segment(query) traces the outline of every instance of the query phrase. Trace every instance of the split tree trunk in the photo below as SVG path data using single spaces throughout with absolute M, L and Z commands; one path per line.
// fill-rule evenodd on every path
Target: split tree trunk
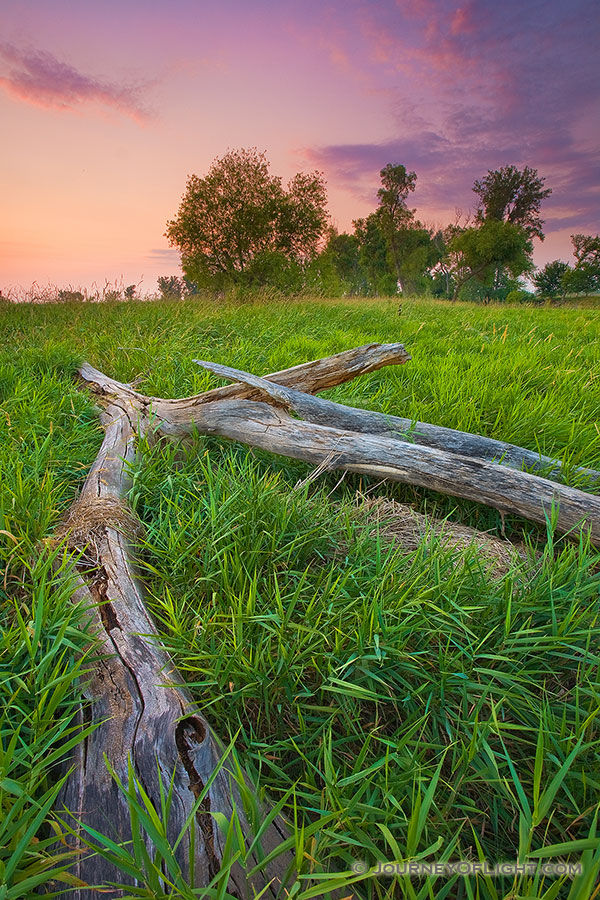
M 186 686 L 159 642 L 156 628 L 145 607 L 142 594 L 131 565 L 127 540 L 122 527 L 131 517 L 123 502 L 129 486 L 128 467 L 135 458 L 135 435 L 149 427 L 150 403 L 127 385 L 120 385 L 85 364 L 81 372 L 107 404 L 101 417 L 105 430 L 103 443 L 82 490 L 64 522 L 73 543 L 86 545 L 85 569 L 76 597 L 89 606 L 103 655 L 85 689 L 89 714 L 98 727 L 78 746 L 71 761 L 76 766 L 58 800 L 76 832 L 80 821 L 120 843 L 131 838 L 129 809 L 105 762 L 105 756 L 121 782 L 127 785 L 129 759 L 144 790 L 159 809 L 161 781 L 166 791 L 173 780 L 173 799 L 167 834 L 172 846 L 177 841 L 203 789 L 219 765 L 224 747 L 194 704 Z M 253 839 L 230 766 L 226 763 L 218 773 L 198 811 L 195 841 L 186 833 L 176 852 L 185 878 L 193 869 L 195 886 L 206 886 L 221 867 L 223 839 L 210 813 L 220 812 L 230 819 L 234 801 L 248 842 Z M 278 377 L 311 390 L 324 389 L 386 364 L 404 362 L 410 358 L 401 345 L 373 345 L 277 373 Z M 296 877 L 294 853 L 281 854 L 250 881 L 238 863 L 232 868 L 228 892 L 243 899 L 265 890 L 264 898 L 285 896 Z M 128 879 L 100 857 L 86 852 L 80 840 L 74 843 L 82 852 L 71 871 L 86 884 L 99 886 L 113 882 L 128 883 Z M 284 821 L 278 816 L 261 839 L 262 854 L 267 854 L 289 836 Z M 205 402 L 202 395 L 182 401 L 164 401 L 166 407 L 192 409 Z M 89 888 L 72 888 L 63 895 L 70 900 L 89 898 Z M 246 389 L 223 389 L 205 394 L 208 398 L 235 396 Z M 108 896 L 119 897 L 122 892 L 108 890 Z M 248 868 L 260 861 L 255 855 Z M 225 407 L 232 401 L 218 400 Z
M 557 503 L 557 530 L 578 532 L 580 525 L 589 530 L 593 541 L 600 546 L 600 498 L 488 460 L 498 453 L 512 465 L 524 465 L 529 450 L 418 423 L 422 433 L 409 433 L 408 420 L 342 406 L 309 395 L 378 368 L 411 359 L 401 344 L 367 346 L 261 378 L 230 368 L 202 362 L 203 367 L 240 383 L 179 400 L 152 399 L 84 364 L 79 375 L 103 402 L 104 441 L 81 494 L 67 519 L 83 532 L 94 557 L 78 593 L 90 602 L 105 654 L 87 688 L 92 720 L 100 725 L 76 748 L 75 767 L 60 800 L 75 818 L 121 842 L 130 838 L 128 808 L 105 764 L 104 754 L 121 780 L 126 782 L 130 757 L 137 777 L 158 808 L 161 784 L 174 783 L 173 804 L 167 833 L 171 844 L 176 841 L 200 793 L 219 763 L 223 750 L 161 645 L 132 569 L 126 538 L 118 524 L 128 518 L 123 505 L 128 486 L 127 465 L 135 458 L 134 437 L 151 429 L 160 435 L 183 438 L 193 430 L 218 435 L 327 468 L 335 468 L 418 485 L 473 500 L 544 523 Z M 197 814 L 197 838 L 195 844 L 186 835 L 177 850 L 183 873 L 194 869 L 196 886 L 205 886 L 220 868 L 224 846 L 210 812 L 220 811 L 230 818 L 233 803 L 242 810 L 234 780 L 225 765 L 213 782 Z M 282 855 L 249 883 L 240 866 L 232 870 L 228 891 L 244 899 L 265 888 L 265 897 L 285 896 L 295 878 L 293 854 Z M 83 854 L 73 870 L 88 885 L 125 880 L 99 858 Z M 277 817 L 263 839 L 263 852 L 269 852 L 287 836 L 284 822 Z M 64 895 L 70 900 L 81 900 L 90 894 L 75 887 Z M 434 445 L 408 442 L 424 437 Z M 248 822 L 241 823 L 250 840 Z
M 105 755 L 122 783 L 127 785 L 129 756 L 137 779 L 160 810 L 160 781 L 167 792 L 173 778 L 173 799 L 168 825 L 168 839 L 174 845 L 201 791 L 216 768 L 224 750 L 193 703 L 185 684 L 158 643 L 156 628 L 147 612 L 129 558 L 126 537 L 111 525 L 111 518 L 123 518 L 118 507 L 129 484 L 125 465 L 132 460 L 134 432 L 130 410 L 111 404 L 102 415 L 107 427 L 104 442 L 77 504 L 92 524 L 90 569 L 78 592 L 78 598 L 93 607 L 93 619 L 101 640 L 102 658 L 84 692 L 91 704 L 91 717 L 99 726 L 77 749 L 74 772 L 67 782 L 59 802 L 69 811 L 73 827 L 80 821 L 119 842 L 131 839 L 128 805 L 105 764 Z M 198 811 L 195 840 L 191 843 L 189 828 L 176 853 L 185 878 L 194 867 L 196 885 L 207 885 L 220 868 L 223 839 L 209 812 L 219 811 L 231 818 L 233 797 L 240 811 L 242 807 L 227 764 L 216 777 Z M 99 857 L 83 853 L 71 871 L 89 885 L 129 881 Z M 266 897 L 276 897 L 288 878 L 289 855 L 273 862 L 252 884 L 258 891 L 271 881 Z M 250 885 L 239 865 L 233 868 L 229 891 L 241 898 L 251 896 Z M 288 836 L 282 821 L 276 820 L 262 844 L 267 853 Z M 90 897 L 88 890 L 74 888 L 66 896 L 79 900 Z M 76 508 L 71 513 L 72 521 L 79 519 Z M 98 526 L 103 514 L 106 524 Z

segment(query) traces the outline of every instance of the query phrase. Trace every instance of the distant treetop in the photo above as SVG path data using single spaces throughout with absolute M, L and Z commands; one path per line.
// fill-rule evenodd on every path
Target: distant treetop
M 543 240 L 544 236 L 542 231 L 543 221 L 540 216 L 541 202 L 551 194 L 551 189 L 544 187 L 545 178 L 538 176 L 537 170 L 527 166 L 521 171 L 512 164 L 496 170 L 489 170 L 485 177 L 474 182 L 473 191 L 480 197 L 476 217 L 479 224 L 489 220 L 509 222 L 524 229 L 530 238 L 537 237 Z

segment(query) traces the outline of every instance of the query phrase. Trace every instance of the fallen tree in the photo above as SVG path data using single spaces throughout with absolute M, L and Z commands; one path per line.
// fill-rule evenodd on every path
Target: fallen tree
M 103 405 L 104 441 L 79 497 L 62 525 L 73 547 L 85 548 L 78 598 L 88 601 L 104 652 L 86 688 L 91 720 L 98 725 L 77 748 L 72 772 L 60 799 L 70 815 L 77 849 L 84 851 L 80 822 L 121 842 L 131 839 L 128 803 L 103 758 L 121 781 L 127 784 L 130 760 L 136 779 L 158 808 L 162 785 L 173 784 L 173 800 L 166 833 L 185 876 L 199 886 L 206 886 L 222 867 L 224 838 L 215 825 L 215 812 L 230 818 L 235 805 L 248 846 L 253 842 L 252 829 L 243 814 L 235 771 L 219 764 L 224 751 L 160 644 L 133 569 L 127 533 L 136 525 L 126 505 L 129 466 L 134 460 L 137 434 L 183 438 L 193 430 L 229 438 L 331 469 L 335 468 L 418 485 L 473 500 L 544 523 L 556 505 L 556 529 L 576 534 L 583 526 L 600 545 L 600 498 L 474 455 L 409 442 L 407 432 L 397 427 L 401 420 L 343 406 L 314 397 L 315 393 L 386 365 L 403 363 L 411 359 L 401 344 L 371 345 L 263 377 L 210 363 L 200 365 L 238 383 L 181 400 L 149 398 L 84 363 L 79 375 Z M 251 856 L 252 877 L 237 863 L 230 871 L 228 891 L 241 899 L 265 889 L 265 897 L 285 896 L 296 876 L 294 853 L 274 854 L 262 869 L 259 862 L 287 838 L 284 820 L 275 816 Z M 99 856 L 82 852 L 72 871 L 85 883 L 97 885 L 127 880 Z M 65 896 L 82 900 L 87 890 L 74 887 Z M 195 838 L 190 837 L 189 821 L 197 822 Z
M 222 764 L 223 746 L 195 705 L 188 690 L 159 643 L 156 628 L 145 607 L 140 586 L 133 571 L 128 536 L 135 523 L 125 501 L 129 485 L 128 469 L 135 457 L 135 437 L 168 420 L 171 427 L 179 421 L 188 424 L 193 409 L 206 403 L 227 406 L 236 390 L 223 389 L 180 401 L 164 401 L 170 419 L 158 418 L 156 403 L 84 364 L 79 372 L 103 403 L 104 440 L 80 494 L 66 516 L 59 533 L 76 549 L 84 552 L 77 598 L 89 608 L 100 643 L 101 658 L 85 688 L 86 720 L 98 726 L 79 744 L 70 764 L 75 766 L 60 796 L 59 805 L 76 838 L 70 843 L 80 854 L 70 872 L 83 883 L 63 894 L 70 900 L 82 900 L 90 895 L 88 886 L 132 881 L 97 854 L 86 852 L 87 828 L 105 834 L 119 842 L 131 840 L 130 814 L 126 795 L 120 791 L 113 775 L 127 785 L 130 761 L 137 781 L 159 809 L 162 786 L 174 785 L 167 832 L 183 874 L 198 886 L 206 886 L 221 868 L 225 840 L 215 824 L 214 813 L 222 813 L 230 820 L 234 804 L 249 846 L 254 838 L 244 814 L 234 769 Z M 243 899 L 265 890 L 265 897 L 285 896 L 296 878 L 295 854 L 289 851 L 278 855 L 251 878 L 246 874 L 289 836 L 282 818 L 276 816 L 245 867 L 235 863 L 230 872 L 228 892 Z M 308 390 L 321 390 L 387 364 L 405 362 L 410 358 L 401 345 L 373 345 L 296 367 L 277 376 Z M 194 836 L 188 826 L 191 818 L 197 822 Z

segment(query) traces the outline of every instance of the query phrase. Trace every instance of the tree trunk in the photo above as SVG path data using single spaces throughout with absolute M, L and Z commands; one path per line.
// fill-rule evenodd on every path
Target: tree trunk
M 589 530 L 594 543 L 600 545 L 600 498 L 528 473 L 473 458 L 398 441 L 377 435 L 367 435 L 299 421 L 284 411 L 260 402 L 237 400 L 203 406 L 201 421 L 195 421 L 202 433 L 222 436 L 282 455 L 312 463 L 328 469 L 339 469 L 411 484 L 489 505 L 505 513 L 514 513 L 544 525 L 556 506 L 556 528 L 561 533 L 573 532 L 576 536 L 581 525 Z
M 125 406 L 109 405 L 103 415 L 107 427 L 102 447 L 69 519 L 79 534 L 89 525 L 86 568 L 77 597 L 88 605 L 100 638 L 102 657 L 85 689 L 92 721 L 99 725 L 77 748 L 74 758 L 75 768 L 58 801 L 69 813 L 64 817 L 76 830 L 80 821 L 120 843 L 131 838 L 128 804 L 105 763 L 105 755 L 119 780 L 127 786 L 129 759 L 138 780 L 159 811 L 161 783 L 166 793 L 173 782 L 173 799 L 166 831 L 172 846 L 184 830 L 176 855 L 185 879 L 193 866 L 196 885 L 207 885 L 220 868 L 224 841 L 210 813 L 220 811 L 230 818 L 234 798 L 239 812 L 242 808 L 230 764 L 220 769 L 197 813 L 194 841 L 185 826 L 199 795 L 218 765 L 224 749 L 195 705 L 187 689 L 159 642 L 153 621 L 148 614 L 130 562 L 126 538 L 113 524 L 123 519 L 122 497 L 129 485 L 125 466 L 133 459 L 133 418 Z M 286 871 L 290 863 L 289 853 L 269 865 L 265 873 L 248 882 L 239 864 L 233 868 L 228 891 L 241 898 L 252 897 L 251 887 L 261 890 L 272 880 L 265 896 L 274 898 L 283 884 L 289 883 Z M 72 873 L 90 885 L 133 882 L 98 856 L 83 853 L 72 868 Z M 277 818 L 262 843 L 267 853 L 288 836 L 283 822 Z M 90 897 L 89 890 L 74 888 L 65 895 L 72 900 Z M 242 818 L 242 827 L 249 834 L 248 823 Z M 117 889 L 108 896 L 122 896 Z
M 235 803 L 247 841 L 253 840 L 235 781 L 235 767 L 225 764 L 217 773 L 196 813 L 196 841 L 184 829 L 199 796 L 219 766 L 223 750 L 161 645 L 132 568 L 126 533 L 133 520 L 124 503 L 136 434 L 153 431 L 160 436 L 185 437 L 194 428 L 327 468 L 337 468 L 421 486 L 485 504 L 544 524 L 557 503 L 556 526 L 562 533 L 588 529 L 594 543 L 600 546 L 600 498 L 488 460 L 499 453 L 513 466 L 531 462 L 528 450 L 418 422 L 416 435 L 409 420 L 343 406 L 310 395 L 387 364 L 405 362 L 410 358 L 401 344 L 367 346 L 261 378 L 229 367 L 202 362 L 203 367 L 240 383 L 179 400 L 150 399 L 84 363 L 79 375 L 103 402 L 104 441 L 81 493 L 63 525 L 73 546 L 86 547 L 78 597 L 88 602 L 104 653 L 86 688 L 91 718 L 99 726 L 79 745 L 73 759 L 75 766 L 60 799 L 69 812 L 76 833 L 79 821 L 119 842 L 130 839 L 128 805 L 104 762 L 104 755 L 121 781 L 127 783 L 129 760 L 140 784 L 159 809 L 161 785 L 173 784 L 173 803 L 166 833 L 171 846 L 184 831 L 176 852 L 184 876 L 204 887 L 221 868 L 224 842 L 211 814 L 222 812 L 229 820 Z M 266 899 L 291 889 L 296 874 L 294 854 L 282 854 L 249 881 L 239 864 L 231 870 L 228 892 L 244 899 L 264 889 Z M 83 853 L 72 871 L 88 885 L 126 880 L 101 859 Z M 288 833 L 279 816 L 265 833 L 261 846 L 265 854 L 278 846 Z M 75 887 L 64 894 L 70 900 L 81 900 L 90 894 Z
M 555 459 L 510 443 L 396 416 L 350 407 L 312 396 L 295 389 L 281 390 L 277 393 L 269 387 L 275 376 L 260 379 L 235 369 L 204 361 L 194 360 L 198 365 L 220 376 L 259 388 L 263 393 L 291 408 L 306 421 L 361 433 L 385 435 L 393 439 L 497 463 L 520 470 L 524 467 L 536 469 L 548 469 L 548 477 L 561 477 L 563 465 Z M 571 470 L 579 475 L 591 486 L 600 486 L 600 472 L 589 468 L 579 467 Z
M 82 852 L 71 870 L 85 885 L 130 884 L 134 883 L 100 857 L 85 851 L 81 823 L 119 842 L 131 840 L 130 816 L 126 797 L 118 788 L 104 758 L 122 783 L 127 786 L 129 767 L 158 810 L 162 785 L 166 792 L 173 783 L 173 798 L 166 835 L 172 847 L 184 831 L 176 855 L 185 879 L 193 869 L 195 886 L 206 886 L 221 867 L 224 840 L 211 814 L 220 811 L 230 820 L 234 802 L 248 844 L 253 838 L 235 782 L 236 771 L 229 761 L 219 768 L 224 748 L 192 700 L 189 691 L 160 644 L 155 626 L 147 611 L 130 560 L 127 532 L 136 524 L 123 502 L 129 486 L 128 467 L 135 458 L 134 438 L 149 427 L 150 407 L 163 404 L 173 420 L 189 421 L 193 412 L 205 405 L 227 407 L 232 398 L 261 393 L 243 386 L 229 387 L 179 401 L 149 401 L 128 385 L 120 384 L 84 364 L 80 374 L 107 404 L 101 416 L 105 431 L 103 443 L 78 499 L 73 504 L 61 529 L 75 549 L 85 548 L 76 598 L 85 602 L 99 637 L 102 656 L 83 691 L 88 701 L 84 715 L 98 726 L 76 749 L 70 761 L 75 767 L 59 798 L 58 807 L 77 835 L 70 843 Z M 401 345 L 371 345 L 276 373 L 283 381 L 318 391 L 393 362 L 400 363 L 410 358 Z M 296 878 L 295 855 L 287 851 L 249 880 L 239 863 L 232 868 L 227 891 L 243 899 L 265 890 L 264 898 L 274 898 L 290 889 Z M 289 836 L 282 817 L 276 817 L 260 841 L 265 856 Z M 195 839 L 185 828 L 200 795 L 215 771 L 219 770 L 197 812 Z M 74 887 L 63 894 L 69 900 L 82 900 L 90 896 L 88 887 Z M 103 894 L 117 898 L 123 891 L 103 888 Z M 247 869 L 260 862 L 255 853 Z

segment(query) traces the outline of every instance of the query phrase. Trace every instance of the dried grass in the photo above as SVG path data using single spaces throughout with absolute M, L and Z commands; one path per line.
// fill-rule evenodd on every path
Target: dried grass
M 65 540 L 71 549 L 89 556 L 92 549 L 94 558 L 98 556 L 98 546 L 106 530 L 110 528 L 133 540 L 141 537 L 142 525 L 124 503 L 114 498 L 80 498 L 74 502 L 63 517 L 55 532 L 53 540 L 57 542 Z
M 408 551 L 415 551 L 423 540 L 429 536 L 436 536 L 446 546 L 457 550 L 460 555 L 470 552 L 478 557 L 486 569 L 495 576 L 501 577 L 517 564 L 522 564 L 528 558 L 525 546 L 516 544 L 470 527 L 423 515 L 408 505 L 385 498 L 367 498 L 357 495 L 357 509 L 360 515 L 365 514 L 367 521 L 373 523 L 372 534 L 377 533 L 385 543 L 399 545 Z

